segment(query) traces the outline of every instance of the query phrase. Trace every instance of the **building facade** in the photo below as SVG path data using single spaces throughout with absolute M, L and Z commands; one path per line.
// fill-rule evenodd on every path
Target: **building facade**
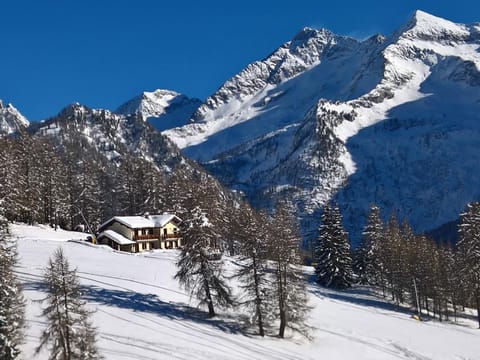
M 107 245 L 119 251 L 138 252 L 156 249 L 174 249 L 182 246 L 182 239 L 180 235 L 179 226 L 182 220 L 173 214 L 164 214 L 162 215 L 130 216 L 116 216 L 103 223 L 99 228 L 99 233 L 97 236 L 97 243 Z

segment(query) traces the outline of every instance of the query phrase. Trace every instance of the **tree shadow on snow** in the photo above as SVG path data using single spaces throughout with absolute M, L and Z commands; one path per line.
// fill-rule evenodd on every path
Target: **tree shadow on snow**
M 184 305 L 178 303 L 161 301 L 156 294 L 144 294 L 126 290 L 110 289 L 101 288 L 97 286 L 89 285 L 81 285 L 83 299 L 89 302 L 130 310 L 141 313 L 152 314 L 171 320 L 183 320 L 211 326 L 227 333 L 240 333 L 242 330 L 242 324 L 238 323 L 238 319 L 230 319 L 222 314 L 222 319 L 216 318 L 209 318 L 206 312 Z M 26 290 L 32 290 L 46 292 L 46 287 L 42 282 L 32 281 L 23 282 L 23 288 Z
M 327 298 L 335 300 L 347 302 L 355 305 L 359 305 L 367 307 L 371 307 L 376 309 L 396 312 L 410 315 L 413 313 L 411 309 L 402 307 L 393 303 L 389 302 L 388 297 L 382 298 L 373 291 L 370 287 L 362 286 L 353 286 L 352 288 L 344 289 L 334 289 L 323 287 L 314 282 L 315 276 L 311 276 L 308 281 L 312 285 L 310 288 L 310 293 L 315 296 Z

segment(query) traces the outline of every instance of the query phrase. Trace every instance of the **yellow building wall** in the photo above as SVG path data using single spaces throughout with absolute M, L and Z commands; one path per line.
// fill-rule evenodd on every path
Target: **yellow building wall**
M 164 233 L 164 229 L 167 229 L 167 234 L 174 234 L 174 229 L 177 229 L 177 234 L 179 231 L 178 226 L 172 223 L 172 222 L 168 222 L 163 228 L 162 226 L 161 232 L 162 236 Z

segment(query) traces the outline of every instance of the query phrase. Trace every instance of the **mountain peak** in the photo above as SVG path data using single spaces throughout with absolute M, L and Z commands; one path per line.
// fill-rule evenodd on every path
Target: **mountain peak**
M 66 106 L 60 111 L 59 116 L 69 117 L 72 116 L 74 117 L 80 115 L 78 114 L 89 112 L 90 110 L 88 107 L 77 102 L 70 104 Z
M 420 10 L 416 10 L 411 17 L 402 31 L 404 37 L 413 38 L 417 38 L 423 40 L 435 41 L 450 40 L 464 40 L 469 37 L 469 32 L 466 26 L 462 24 L 458 24 L 445 19 L 441 18 Z
M 318 31 L 314 29 L 309 27 L 304 27 L 291 39 L 294 41 L 300 41 L 316 36 L 317 32 Z
M 437 20 L 443 21 L 447 21 L 442 18 L 438 17 L 437 17 L 431 14 L 421 10 L 417 9 L 418 10 L 415 10 L 412 16 L 412 18 L 417 20 L 418 21 L 439 21 Z
M 333 36 L 334 34 L 330 31 L 326 29 L 322 28 L 318 30 L 310 27 L 305 27 L 299 31 L 292 39 L 293 42 L 303 42 L 308 40 L 312 38 L 329 36 Z
M 9 103 L 6 107 L 0 99 L 0 137 L 13 133 L 14 133 L 20 129 L 28 127 L 30 123 L 13 105 Z
M 14 111 L 19 111 L 10 103 L 9 102 L 6 106 L 0 98 L 0 109 L 10 109 Z
M 153 119 L 151 123 L 157 130 L 161 131 L 175 127 L 184 125 L 200 105 L 201 101 L 197 99 L 187 97 L 187 96 L 171 90 L 161 89 L 157 89 L 151 92 L 146 91 L 126 102 L 117 108 L 115 112 L 121 114 L 140 114 L 144 120 Z

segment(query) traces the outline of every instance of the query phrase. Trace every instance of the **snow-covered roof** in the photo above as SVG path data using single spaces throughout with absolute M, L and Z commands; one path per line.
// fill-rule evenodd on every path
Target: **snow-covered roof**
M 175 219 L 178 223 L 182 220 L 175 215 L 171 214 L 163 214 L 161 215 L 148 215 L 147 217 L 141 216 L 116 216 L 110 219 L 101 225 L 100 229 L 104 228 L 107 225 L 114 221 L 116 221 L 132 229 L 144 228 L 161 227 L 165 226 L 169 222 Z
M 130 228 L 145 228 L 152 227 L 152 222 L 148 219 L 144 217 L 140 216 L 115 216 L 114 218 L 109 221 L 114 220 L 115 220 L 129 227 Z
M 161 227 L 165 226 L 168 223 L 173 220 L 176 220 L 177 222 L 181 222 L 180 217 L 179 219 L 176 215 L 170 214 L 165 214 L 161 215 L 148 215 L 148 219 L 154 223 L 154 227 Z
M 124 245 L 135 244 L 135 242 L 112 230 L 106 230 L 98 235 L 98 238 L 104 236 L 116 242 L 116 243 L 120 245 Z

